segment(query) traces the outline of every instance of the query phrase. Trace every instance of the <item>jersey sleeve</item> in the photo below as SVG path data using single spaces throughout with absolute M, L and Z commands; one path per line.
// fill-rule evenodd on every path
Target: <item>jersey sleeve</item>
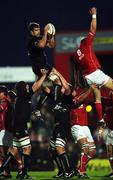
M 86 40 L 86 41 L 89 46 L 93 44 L 93 42 L 95 35 L 93 32 L 89 32 L 89 33 L 85 40 Z
M 38 46 L 39 40 L 40 42 L 41 37 L 32 37 L 30 40 L 30 46 L 33 47 L 34 47 Z

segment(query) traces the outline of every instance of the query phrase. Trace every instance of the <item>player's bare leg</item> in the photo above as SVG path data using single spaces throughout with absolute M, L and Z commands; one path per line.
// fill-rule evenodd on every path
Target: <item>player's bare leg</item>
M 12 159 L 15 160 L 16 160 L 15 157 L 16 153 L 18 153 L 18 151 L 16 148 L 15 150 L 12 148 L 10 148 L 9 151 L 6 156 L 3 162 L 1 167 L 0 168 L 0 173 L 2 174 L 5 169 L 6 171 L 9 164 Z
M 104 87 L 109 89 L 112 90 L 113 90 L 113 79 L 111 78 L 106 82 L 108 83 L 104 84 Z
M 14 147 L 10 147 L 10 152 L 14 157 L 17 162 L 18 170 L 17 178 L 18 176 L 19 178 L 20 173 L 21 175 L 22 169 L 22 158 L 18 150 L 18 148 Z
M 94 143 L 95 142 L 89 142 L 89 146 L 88 159 L 89 157 L 88 161 L 92 158 L 93 158 L 96 153 L 96 147 Z
M 4 156 L 4 151 L 2 146 L 0 146 L 0 168 L 3 162 L 3 161 L 5 154 Z
M 107 177 L 112 178 L 113 178 L 113 145 L 111 144 L 110 144 L 106 146 L 107 150 L 107 156 L 109 160 L 112 172 L 111 173 L 107 175 Z

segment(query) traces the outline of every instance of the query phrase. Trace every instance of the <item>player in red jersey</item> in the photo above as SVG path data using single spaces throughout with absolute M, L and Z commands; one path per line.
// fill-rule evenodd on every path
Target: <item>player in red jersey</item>
M 101 128 L 99 131 L 99 135 L 103 138 L 106 145 L 107 152 L 107 156 L 109 160 L 112 172 L 111 173 L 107 175 L 107 177 L 112 178 L 113 178 L 113 92 L 111 91 L 110 90 L 109 97 L 105 97 L 107 98 L 103 97 L 102 100 L 103 109 L 104 119 L 106 124 L 106 128 L 102 128 L 104 129 Z
M 12 109 L 11 104 L 8 99 L 8 90 L 6 86 L 2 85 L 0 85 L 0 168 L 2 164 L 7 153 L 9 147 L 12 143 L 12 137 L 13 139 L 12 130 Z M 12 177 L 10 173 L 9 166 L 8 169 L 7 167 L 1 176 L 0 174 L 0 178 L 10 178 Z
M 79 178 L 88 178 L 87 174 L 86 173 L 86 166 L 89 160 L 90 159 L 94 156 L 96 147 L 95 146 L 94 141 L 89 128 L 88 127 L 88 121 L 86 109 L 86 105 L 85 105 L 84 101 L 93 90 L 95 87 L 95 85 L 91 85 L 91 87 L 84 93 L 79 96 L 75 96 L 74 101 L 74 103 L 70 113 L 71 119 L 71 132 L 73 137 L 75 141 L 75 143 L 77 143 L 79 144 L 81 149 L 80 166 L 78 170 L 79 172 Z
M 84 78 L 87 82 L 90 85 L 94 83 L 98 85 L 98 86 L 99 87 L 94 89 L 95 99 L 95 104 L 98 115 L 99 121 L 102 122 L 104 121 L 102 117 L 102 113 L 101 96 L 100 87 L 102 87 L 102 86 L 110 89 L 113 90 L 113 80 L 107 75 L 102 71 L 100 70 L 101 66 L 92 48 L 97 26 L 97 20 L 96 16 L 97 14 L 97 10 L 94 6 L 92 9 L 91 7 L 90 13 L 92 16 L 92 18 L 90 26 L 90 31 L 87 37 L 78 38 L 77 41 L 77 47 L 75 51 L 74 56 L 75 59 L 82 68 L 82 70 Z

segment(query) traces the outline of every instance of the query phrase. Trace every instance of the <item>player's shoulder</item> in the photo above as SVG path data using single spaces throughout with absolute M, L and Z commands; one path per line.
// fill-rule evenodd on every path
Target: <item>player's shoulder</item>
M 32 42 L 38 41 L 42 39 L 42 36 L 37 36 L 39 37 L 35 36 L 32 36 L 32 34 L 29 38 L 29 43 L 34 43 Z
M 95 36 L 95 33 L 90 31 L 89 32 L 89 36 Z

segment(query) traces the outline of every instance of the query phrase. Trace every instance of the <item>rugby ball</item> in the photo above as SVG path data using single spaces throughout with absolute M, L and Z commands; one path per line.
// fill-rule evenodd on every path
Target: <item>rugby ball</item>
M 55 31 L 55 27 L 52 23 L 48 23 L 47 25 L 49 28 L 48 33 L 52 35 L 55 35 L 56 29 Z
M 56 81 L 54 80 L 59 79 L 57 75 L 52 72 L 51 72 L 48 77 L 51 81 Z

